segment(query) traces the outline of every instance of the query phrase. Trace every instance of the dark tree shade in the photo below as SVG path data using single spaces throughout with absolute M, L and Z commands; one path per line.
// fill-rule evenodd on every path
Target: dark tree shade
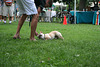
M 71 2 L 73 0 L 61 0 L 64 2 Z
M 73 0 L 62 0 L 64 2 L 71 2 Z M 60 0 L 53 0 L 53 2 L 55 2 L 60 1 Z
M 66 2 L 68 0 L 63 0 L 63 2 Z
M 59 0 L 53 0 L 53 2 L 57 2 Z

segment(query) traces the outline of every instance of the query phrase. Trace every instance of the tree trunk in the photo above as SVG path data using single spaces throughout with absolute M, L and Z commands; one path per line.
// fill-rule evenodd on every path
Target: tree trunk
M 80 0 L 79 5 L 79 10 L 81 11 L 86 8 L 86 1 L 88 0 Z

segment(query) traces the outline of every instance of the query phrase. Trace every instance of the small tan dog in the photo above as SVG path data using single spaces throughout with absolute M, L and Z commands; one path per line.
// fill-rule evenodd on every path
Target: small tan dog
M 63 38 L 61 33 L 57 31 L 52 31 L 52 32 L 45 34 L 44 35 L 41 31 L 39 35 L 36 36 L 40 39 L 46 40 L 57 39 L 59 38 L 63 39 L 65 38 Z

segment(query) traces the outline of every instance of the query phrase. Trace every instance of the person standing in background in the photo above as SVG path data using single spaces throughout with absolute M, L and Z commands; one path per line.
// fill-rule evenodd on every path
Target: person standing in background
M 11 24 L 13 15 L 13 4 L 12 6 L 13 0 L 4 0 L 4 2 L 3 13 L 4 19 L 4 23 L 6 23 L 6 20 L 9 13 L 9 24 Z
M 3 0 L 0 0 L 0 23 L 3 17 L 2 14 L 3 16 L 3 2 L 4 4 Z

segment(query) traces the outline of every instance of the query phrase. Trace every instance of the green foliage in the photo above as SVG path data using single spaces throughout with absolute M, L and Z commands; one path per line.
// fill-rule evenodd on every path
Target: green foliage
M 92 1 L 90 2 L 96 1 L 100 1 L 98 0 L 86 0 L 88 1 Z
M 25 23 L 22 28 L 20 33 L 21 39 L 13 39 L 13 37 L 16 31 L 18 22 L 14 22 L 11 24 L 7 23 L 7 24 L 0 23 L 0 67 L 99 67 L 100 65 L 100 26 L 89 24 L 71 24 L 65 25 L 58 23 L 41 23 L 43 22 L 38 23 L 37 29 L 37 33 L 38 32 L 42 31 L 44 33 L 48 33 L 52 31 L 56 30 L 62 33 L 64 40 L 58 39 L 57 41 L 56 39 L 52 40 L 41 40 L 36 37 L 37 41 L 31 41 L 29 40 L 30 34 L 30 28 L 27 21 Z
M 60 11 L 59 8 L 60 10 L 59 6 L 57 6 L 53 9 L 56 11 Z

